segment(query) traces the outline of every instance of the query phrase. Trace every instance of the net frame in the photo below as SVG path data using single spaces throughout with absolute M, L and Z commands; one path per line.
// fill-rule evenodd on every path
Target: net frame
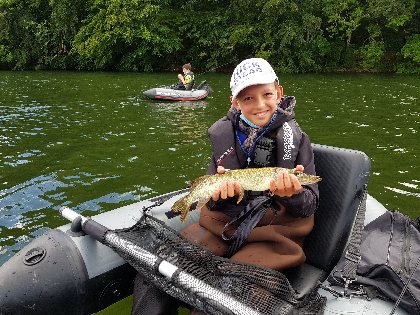
M 317 293 L 318 286 L 302 298 L 298 299 L 295 291 L 284 274 L 274 270 L 237 262 L 214 255 L 206 249 L 191 242 L 169 227 L 163 222 L 145 213 L 134 226 L 124 229 L 109 231 L 105 237 L 105 244 L 110 247 L 147 279 L 160 289 L 174 297 L 209 314 L 265 314 L 269 315 L 292 314 L 322 314 L 327 299 Z M 170 275 L 165 275 L 158 269 L 163 260 L 177 267 Z

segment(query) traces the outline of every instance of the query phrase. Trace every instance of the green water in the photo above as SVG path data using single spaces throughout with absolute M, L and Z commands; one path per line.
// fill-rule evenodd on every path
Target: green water
M 60 207 L 66 205 L 86 215 L 92 215 L 171 191 L 187 187 L 188 181 L 205 173 L 210 154 L 207 129 L 214 121 L 226 113 L 229 107 L 229 75 L 205 73 L 197 77 L 198 81 L 207 80 L 214 90 L 213 96 L 205 101 L 177 103 L 151 101 L 142 97 L 142 90 L 176 81 L 176 74 L 98 73 L 60 72 L 0 72 L 0 265 L 29 241 L 47 230 L 68 223 L 57 214 Z M 298 122 L 311 138 L 312 142 L 361 150 L 368 154 L 372 162 L 369 192 L 387 207 L 414 216 L 419 215 L 420 205 L 419 148 L 420 78 L 405 76 L 359 75 L 340 74 L 336 75 L 283 75 L 281 79 L 286 94 L 296 96 L 298 103 L 296 110 Z

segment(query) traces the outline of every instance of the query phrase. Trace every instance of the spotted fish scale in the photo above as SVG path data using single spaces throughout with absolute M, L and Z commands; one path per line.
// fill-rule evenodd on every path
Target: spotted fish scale
M 290 174 L 295 174 L 301 185 L 308 185 L 318 182 L 322 179 L 318 176 L 298 172 L 294 169 L 289 169 L 277 167 L 266 167 L 262 168 L 252 168 L 232 170 L 227 171 L 223 174 L 207 175 L 200 177 L 193 181 L 189 193 L 174 203 L 172 207 L 172 211 L 181 214 L 181 221 L 184 222 L 193 203 L 197 202 L 197 209 L 201 209 L 210 199 L 214 191 L 221 186 L 222 181 L 235 181 L 239 182 L 241 189 L 238 200 L 238 204 L 242 200 L 245 190 L 252 191 L 265 191 L 270 189 L 270 180 L 274 178 L 281 172 L 286 172 Z

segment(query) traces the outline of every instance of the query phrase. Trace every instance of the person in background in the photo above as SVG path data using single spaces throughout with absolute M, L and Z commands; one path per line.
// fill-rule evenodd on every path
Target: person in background
M 182 67 L 183 74 L 178 74 L 178 79 L 179 79 L 178 83 L 173 86 L 174 89 L 179 90 L 186 90 L 188 91 L 192 89 L 194 85 L 195 81 L 194 74 L 191 70 L 192 68 L 190 63 L 186 63 Z

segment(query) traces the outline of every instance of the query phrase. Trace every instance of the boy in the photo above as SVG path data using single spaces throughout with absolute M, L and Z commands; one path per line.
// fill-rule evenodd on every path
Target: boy
M 313 227 L 313 215 L 317 206 L 319 194 L 317 184 L 301 186 L 294 174 L 281 173 L 271 181 L 270 192 L 260 193 L 249 192 L 241 203 L 237 205 L 237 196 L 241 190 L 238 182 L 224 182 L 213 194 L 211 202 L 201 210 L 199 223 L 194 224 L 183 230 L 182 234 L 190 240 L 207 248 L 214 254 L 242 262 L 249 263 L 278 270 L 294 267 L 303 263 L 305 258 L 302 248 L 304 237 L 309 234 Z M 279 166 L 286 168 L 294 168 L 298 171 L 316 175 L 312 148 L 308 136 L 301 130 L 294 118 L 295 97 L 283 96 L 283 88 L 279 84 L 277 76 L 269 63 L 262 58 L 252 58 L 243 61 L 236 67 L 232 75 L 230 85 L 232 95 L 230 99 L 232 105 L 226 117 L 219 120 L 208 129 L 213 150 L 212 159 L 208 167 L 208 174 L 222 173 L 227 169 L 234 169 L 252 167 Z
M 194 73 L 190 70 L 192 69 L 190 62 L 182 66 L 182 68 L 183 74 L 178 74 L 178 78 L 180 81 L 177 86 L 176 89 L 181 90 L 191 90 L 193 87 L 195 81 L 194 77 Z

